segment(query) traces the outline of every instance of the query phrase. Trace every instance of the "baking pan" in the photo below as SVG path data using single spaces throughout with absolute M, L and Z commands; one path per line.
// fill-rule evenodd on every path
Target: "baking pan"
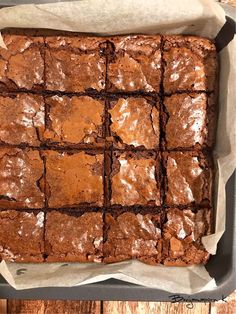
M 236 217 L 235 213 L 236 207 L 236 172 L 235 172 L 228 181 L 226 187 L 226 230 L 218 244 L 217 254 L 212 256 L 206 267 L 211 277 L 216 279 L 217 288 L 199 293 L 190 295 L 174 293 L 170 293 L 166 291 L 132 284 L 116 280 L 109 280 L 97 283 L 69 288 L 65 287 L 39 288 L 23 290 L 14 290 L 0 275 L 0 299 L 48 299 L 87 300 L 126 300 L 149 301 L 164 301 L 179 302 L 184 301 L 189 302 L 193 301 L 206 302 L 217 300 L 221 300 L 225 301 L 225 297 L 236 289 Z M 217 36 L 216 41 L 217 47 L 219 51 L 228 44 L 233 37 L 235 32 L 235 17 L 226 16 L 227 21 Z M 0 1 L 0 7 L 19 4 L 20 3 L 31 3 L 32 1 L 18 1 Z M 48 1 L 37 1 L 37 3 L 55 2 L 57 1 Z M 223 8 L 227 11 L 227 6 Z

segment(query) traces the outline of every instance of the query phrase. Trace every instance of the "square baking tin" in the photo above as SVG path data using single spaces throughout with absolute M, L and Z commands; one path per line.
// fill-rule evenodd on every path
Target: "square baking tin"
M 217 286 L 215 289 L 209 290 L 199 293 L 189 295 L 176 293 L 172 293 L 162 290 L 136 285 L 113 279 L 108 280 L 92 284 L 72 287 L 59 287 L 39 288 L 23 290 L 16 290 L 12 287 L 0 276 L 0 299 L 48 299 L 85 300 L 126 300 L 149 301 L 171 301 L 176 300 L 183 301 L 187 300 L 192 301 L 206 302 L 223 299 L 236 289 L 236 216 L 235 212 L 236 208 L 236 172 L 235 172 L 228 181 L 226 187 L 226 229 L 224 234 L 218 244 L 217 254 L 211 257 L 206 267 L 211 277 L 215 278 Z M 227 21 L 219 33 L 216 38 L 216 44 L 219 51 L 231 41 L 235 32 L 235 21 L 231 18 L 226 16 Z M 0 7 L 10 6 L 22 3 L 30 3 L 35 2 L 40 3 L 57 2 L 55 1 L 18 1 L 0 1 Z M 175 299 L 174 295 L 178 296 Z

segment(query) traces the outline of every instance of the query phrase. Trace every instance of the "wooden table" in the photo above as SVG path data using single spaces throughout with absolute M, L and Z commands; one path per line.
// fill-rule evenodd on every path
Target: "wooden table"
M 181 303 L 159 302 L 140 302 L 102 301 L 63 301 L 59 300 L 53 301 L 45 301 L 39 300 L 35 301 L 21 300 L 0 300 L 0 314 L 78 314 L 146 314 L 190 314 L 236 314 L 236 291 L 228 297 L 225 301 L 202 303 Z M 231 5 L 236 6 L 236 0 L 222 0 L 220 1 Z
M 188 314 L 236 314 L 236 291 L 229 296 L 226 300 L 212 303 L 175 303 L 175 304 L 168 302 L 127 302 L 113 301 L 109 302 L 93 301 L 44 301 L 36 300 L 38 301 L 16 300 L 0 300 L 0 314 L 78 314 L 145 314 Z

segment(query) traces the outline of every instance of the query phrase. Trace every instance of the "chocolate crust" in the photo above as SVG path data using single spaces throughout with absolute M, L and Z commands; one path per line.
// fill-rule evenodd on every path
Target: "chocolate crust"
M 128 206 L 132 205 L 160 205 L 161 200 L 160 197 L 160 171 L 159 156 L 154 152 L 115 152 L 113 154 L 111 178 L 111 205 L 118 205 Z
M 164 150 L 189 150 L 196 151 L 204 149 L 210 149 L 214 146 L 215 140 L 215 133 L 217 114 L 217 109 L 216 98 L 214 94 L 198 93 L 183 93 L 179 94 L 174 94 L 170 96 L 165 96 L 163 103 L 164 107 L 162 112 L 163 130 L 162 146 Z
M 44 222 L 45 214 L 41 211 L 27 211 L 5 210 L 0 210 L 0 260 L 5 260 L 11 262 L 25 263 L 29 262 L 34 263 L 38 263 L 43 262 L 44 258 Z
M 108 112 L 109 114 L 110 142 L 111 141 L 114 149 L 137 150 L 155 149 L 159 150 L 160 134 L 160 106 L 158 97 L 152 98 L 153 97 L 131 96 L 129 97 L 120 95 L 122 96 L 110 99 Z
M 132 35 L 130 36 L 121 36 L 113 37 L 109 39 L 111 50 L 108 63 L 107 83 L 107 90 L 110 92 L 120 92 L 124 91 L 129 92 L 160 92 L 161 72 L 161 52 L 160 48 L 161 44 L 161 37 L 158 35 L 154 36 L 138 35 Z M 152 62 L 149 62 L 151 58 Z
M 163 52 L 164 66 L 164 74 L 163 85 L 165 94 L 169 94 L 181 91 L 186 91 L 190 92 L 197 91 L 213 91 L 217 88 L 218 70 L 218 64 L 216 48 L 213 42 L 205 38 L 201 38 L 196 36 L 164 36 Z
M 176 152 L 163 152 L 163 159 L 165 170 L 165 184 L 164 191 L 165 189 L 164 203 L 165 205 L 172 206 L 178 205 L 179 206 L 195 205 L 200 206 L 210 206 L 212 203 L 212 194 L 213 172 L 213 165 L 212 158 L 207 153 L 190 151 L 180 152 Z
M 207 234 L 212 222 L 207 217 L 212 205 L 212 164 L 210 154 L 214 144 L 214 132 L 216 124 L 217 58 L 214 43 L 206 39 L 193 36 L 145 36 L 141 35 L 104 37 L 87 37 L 71 33 L 42 30 L 22 31 L 13 32 L 3 31 L 8 41 L 9 51 L 0 50 L 0 109 L 2 98 L 5 105 L 2 116 L 4 121 L 14 117 L 6 105 L 18 116 L 22 113 L 25 120 L 22 98 L 40 99 L 45 120 L 39 126 L 35 124 L 33 112 L 28 127 L 27 138 L 22 140 L 23 131 L 12 121 L 16 134 L 12 137 L 12 129 L 7 136 L 2 122 L 0 128 L 0 151 L 10 150 L 0 160 L 0 172 L 5 176 L 7 159 L 12 160 L 13 156 L 28 163 L 27 178 L 23 177 L 25 183 L 33 181 L 33 198 L 26 201 L 24 188 L 29 190 L 28 186 L 21 188 L 22 194 L 13 195 L 13 190 L 5 191 L 0 195 L 0 225 L 2 212 L 10 210 L 18 215 L 31 209 L 45 213 L 48 218 L 44 234 L 43 245 L 36 255 L 22 254 L 22 261 L 113 262 L 135 258 L 152 265 L 161 264 L 179 266 L 205 263 L 209 257 L 199 238 Z M 81 252 L 65 243 L 65 253 L 55 234 L 55 230 L 64 231 L 61 227 L 64 222 L 68 231 L 68 242 L 73 242 L 69 227 L 70 223 L 80 230 L 82 225 L 92 235 L 86 244 L 90 247 Z M 128 106 L 128 112 L 138 124 L 132 136 L 129 128 L 132 120 L 121 126 L 124 132 L 120 134 L 114 124 L 120 118 L 122 102 L 141 99 L 137 106 L 141 113 L 134 114 L 134 106 Z M 171 221 L 184 225 L 188 219 L 197 224 L 196 229 L 200 229 L 199 224 L 205 228 L 196 241 L 191 238 L 192 230 L 183 240 L 170 229 Z M 188 117 L 198 110 L 201 117 L 196 118 L 192 124 L 181 120 L 170 112 L 169 106 L 181 111 L 184 99 L 189 97 L 193 100 L 200 97 L 199 105 L 184 112 Z M 181 178 L 189 183 L 188 191 L 193 197 L 185 193 L 179 198 L 177 189 L 170 193 L 170 184 Z M 124 231 L 120 239 L 110 232 L 130 223 L 138 231 L 126 239 Z M 181 173 L 170 178 L 168 171 L 168 161 L 171 156 Z M 83 187 L 78 188 L 82 181 L 88 184 L 97 180 L 92 192 L 87 193 L 88 198 L 84 197 Z M 95 230 L 90 225 L 98 226 L 100 234 L 104 235 L 97 249 L 93 242 Z M 28 69 L 24 74 L 24 68 L 35 55 L 37 59 L 31 69 L 33 80 L 29 81 Z M 83 99 L 84 111 L 73 111 L 73 101 Z M 16 70 L 15 65 L 26 54 L 26 65 Z M 169 73 L 168 69 L 175 60 L 179 65 L 174 72 Z M 130 195 L 136 195 L 132 201 L 126 196 L 127 186 L 131 189 Z M 160 238 L 153 237 L 153 226 L 160 231 Z M 62 99 L 64 109 L 58 104 L 53 104 L 55 98 Z M 146 219 L 149 230 L 145 231 L 140 221 Z M 18 173 L 12 182 L 18 187 L 20 178 Z M 5 71 L 5 64 L 11 69 L 9 78 Z M 180 76 L 171 82 L 170 76 L 176 73 Z M 178 256 L 170 249 L 179 246 Z M 87 115 L 87 120 L 82 123 L 76 123 Z M 60 156 L 68 160 L 64 163 L 59 162 Z M 18 48 L 25 45 L 21 56 Z M 122 180 L 127 182 L 125 187 L 119 185 Z M 12 170 L 20 172 L 19 164 Z M 184 256 L 180 254 L 181 245 L 184 249 Z M 67 119 L 73 122 L 69 126 L 65 123 Z M 183 66 L 188 58 L 191 63 Z M 56 227 L 56 216 L 60 223 Z M 65 113 L 72 116 L 65 119 Z M 178 132 L 173 135 L 173 127 Z M 118 80 L 115 73 L 121 74 Z M 70 56 L 74 62 L 71 67 Z M 124 163 L 128 170 L 124 172 Z M 130 245 L 125 247 L 125 240 Z M 187 129 L 182 128 L 187 123 Z M 78 73 L 73 77 L 72 72 Z M 184 55 L 186 60 L 181 60 Z

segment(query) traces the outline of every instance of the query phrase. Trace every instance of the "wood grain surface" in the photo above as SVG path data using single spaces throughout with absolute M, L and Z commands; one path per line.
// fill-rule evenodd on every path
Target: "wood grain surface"
M 175 303 L 175 304 L 168 302 L 134 302 L 108 301 L 104 302 L 98 301 L 62 301 L 58 300 L 54 301 L 28 300 L 0 300 L 0 314 L 78 314 L 153 314 L 236 314 L 236 292 L 235 292 L 226 298 L 226 302 L 222 301 L 211 303 Z

